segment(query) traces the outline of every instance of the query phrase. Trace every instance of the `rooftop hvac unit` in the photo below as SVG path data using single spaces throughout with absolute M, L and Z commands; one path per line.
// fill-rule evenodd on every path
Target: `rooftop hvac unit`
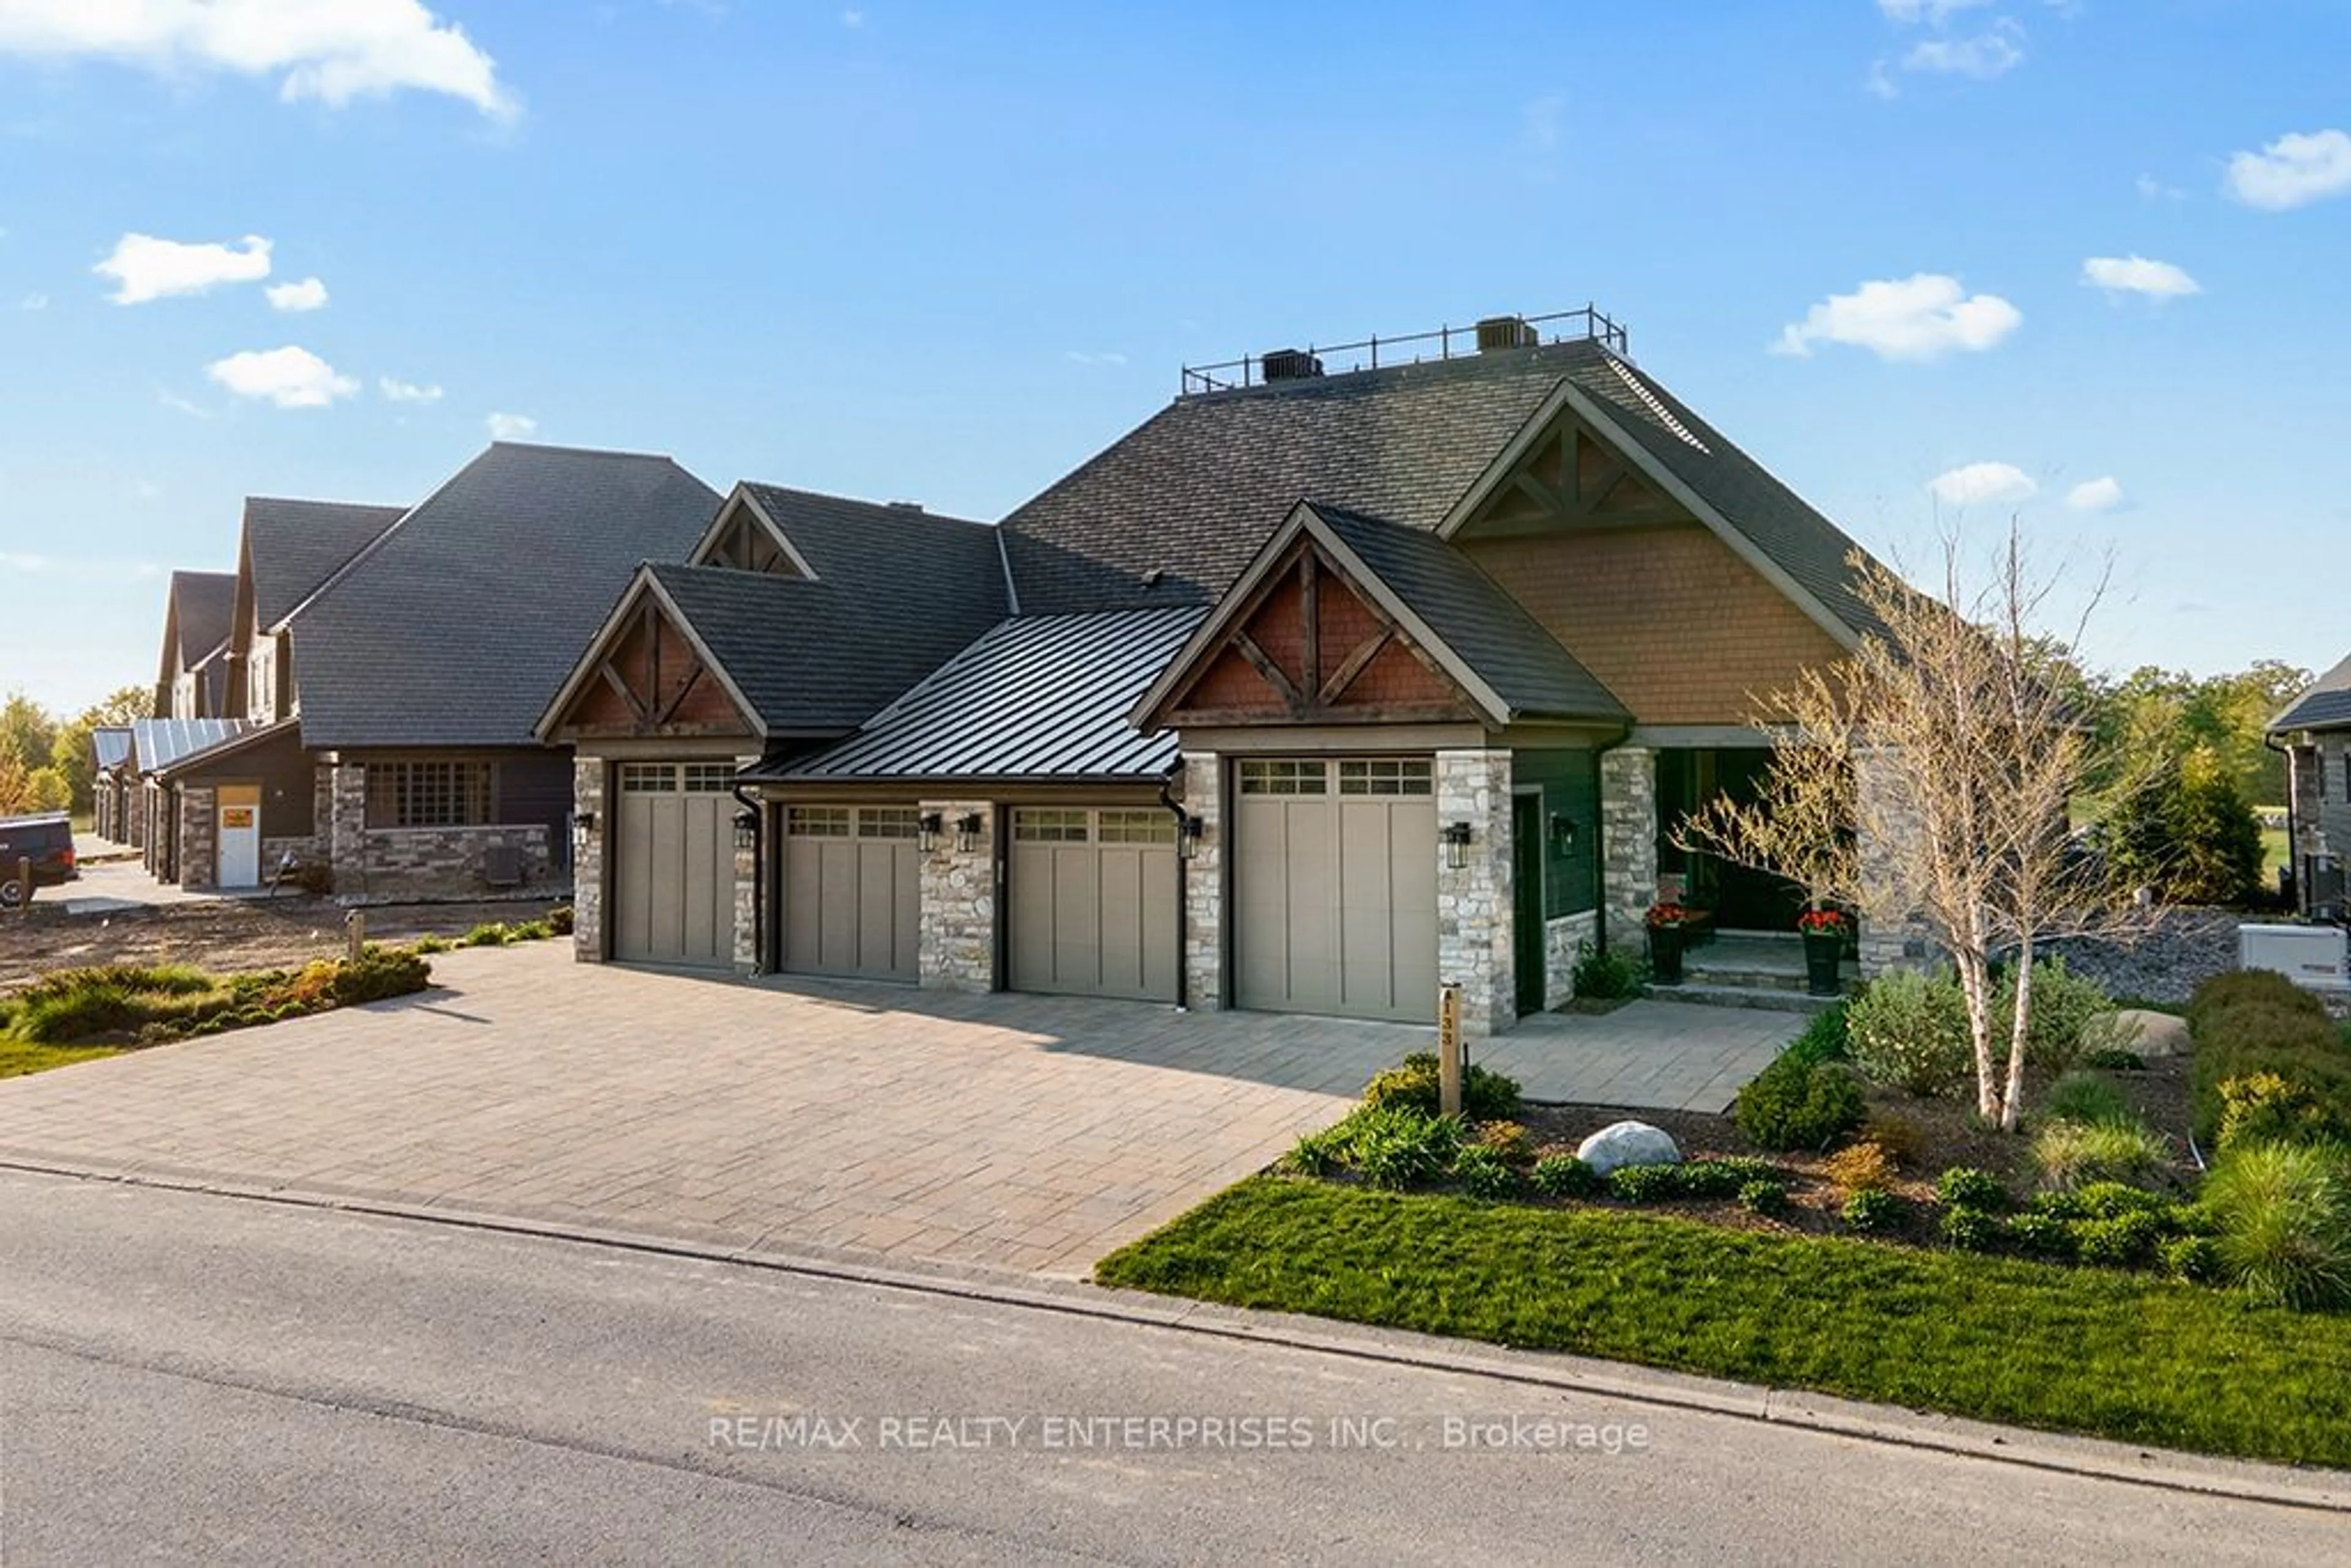
M 2346 933 L 2336 925 L 2240 925 L 2240 967 L 2272 970 L 2311 990 L 2335 991 L 2351 989 L 2351 971 L 2346 971 Z
M 1305 350 L 1284 349 L 1268 351 L 1261 356 L 1262 375 L 1267 382 L 1318 378 L 1323 374 L 1323 367 L 1318 356 Z
M 1536 346 L 1540 340 L 1536 329 L 1520 317 L 1505 316 L 1482 319 L 1476 325 L 1478 349 L 1481 353 Z

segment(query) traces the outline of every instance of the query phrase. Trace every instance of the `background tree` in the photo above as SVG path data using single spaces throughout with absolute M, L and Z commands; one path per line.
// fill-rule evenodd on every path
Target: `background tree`
M 2167 759 L 2141 787 L 2118 802 L 2103 825 L 2103 841 L 2117 879 L 2147 887 L 2164 903 L 2238 905 L 2258 894 L 2262 883 L 2263 850 L 2259 821 L 2228 768 L 2210 747 L 2197 746 L 2175 759 Z
M 26 772 L 50 766 L 57 729 L 56 720 L 22 690 L 12 693 L 0 707 L 0 753 L 14 758 Z
M 91 737 L 97 727 L 127 726 L 135 719 L 148 717 L 152 705 L 152 693 L 141 686 L 121 687 L 56 729 L 47 765 L 59 771 L 68 784 L 70 808 L 75 810 L 88 810 L 92 803 L 94 767 Z
M 2021 1120 L 2035 948 L 2050 937 L 2126 919 L 2118 899 L 2070 842 L 2071 805 L 2094 772 L 2127 792 L 2137 788 L 2132 758 L 2109 755 L 2085 710 L 2070 639 L 2052 640 L 2036 626 L 2057 580 L 2031 574 L 2014 526 L 1984 585 L 1970 587 L 1959 540 L 1947 539 L 1939 592 L 1925 595 L 1857 552 L 1851 559 L 1860 596 L 1884 626 L 1833 669 L 1813 672 L 1765 702 L 1757 720 L 1775 737 L 1764 796 L 1807 821 L 1849 821 L 1860 852 L 1842 860 L 1750 813 L 1698 812 L 1676 830 L 1684 844 L 1821 888 L 1827 878 L 1844 884 L 1833 896 L 1896 928 L 1919 922 L 1953 961 L 1966 1004 L 1980 1117 L 2011 1131 Z M 1999 1018 L 1992 971 L 1995 956 L 2015 954 L 2013 1001 Z M 2103 594 L 2090 593 L 2085 619 Z

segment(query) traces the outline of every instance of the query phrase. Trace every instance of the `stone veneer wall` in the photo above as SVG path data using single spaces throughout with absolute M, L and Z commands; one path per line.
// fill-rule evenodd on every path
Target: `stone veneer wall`
M 1614 947 L 1637 956 L 1646 950 L 1646 914 L 1656 899 L 1658 879 L 1656 753 L 1646 747 L 1620 747 L 1601 754 L 1601 809 L 1604 898 L 1607 942 Z
M 762 831 L 754 848 L 738 844 L 734 851 L 733 926 L 732 960 L 738 974 L 750 975 L 758 973 L 762 957 L 758 950 L 758 913 L 760 852 L 768 840 L 766 819 L 772 814 L 762 810 Z M 736 758 L 737 768 L 748 765 L 747 760 Z M 730 819 L 726 831 L 732 834 L 734 829 Z
M 919 812 L 941 814 L 946 826 L 935 848 L 921 859 L 919 873 L 919 981 L 924 988 L 972 991 L 989 991 L 996 988 L 996 917 L 998 903 L 995 877 L 994 813 L 989 802 L 925 800 L 918 805 Z M 983 829 L 970 852 L 956 849 L 956 820 L 972 813 L 980 816 Z
M 1545 928 L 1546 964 L 1544 1002 L 1546 1009 L 1557 1009 L 1574 998 L 1573 971 L 1586 944 L 1595 946 L 1600 917 L 1598 910 L 1587 910 L 1548 920 Z
M 364 765 L 347 762 L 333 766 L 324 784 L 329 805 L 323 841 L 329 855 L 337 899 L 346 904 L 413 900 L 563 897 L 571 891 L 571 880 L 554 863 L 549 827 L 542 823 L 400 828 L 370 827 L 366 821 L 367 789 Z M 521 881 L 512 887 L 490 888 L 482 874 L 488 850 L 509 845 L 521 852 Z
M 1218 754 L 1207 751 L 1184 753 L 1183 803 L 1186 813 L 1200 820 L 1203 829 L 1190 861 L 1178 861 L 1178 873 L 1185 881 L 1185 926 L 1182 947 L 1186 1006 L 1195 1010 L 1214 1011 L 1222 1009 L 1225 993 L 1223 921 L 1224 898 L 1222 769 Z
M 601 962 L 606 957 L 602 922 L 604 883 L 604 847 L 611 831 L 605 810 L 608 765 L 601 757 L 574 755 L 574 814 L 593 816 L 594 830 L 574 836 L 573 944 L 575 962 Z
M 1859 845 L 1865 908 L 1883 909 L 1904 902 L 1896 889 L 1898 877 L 1891 863 L 1894 847 L 1918 831 L 1915 812 L 1903 800 L 1900 784 L 1881 752 L 1864 752 L 1856 758 L 1855 779 L 1862 831 Z M 1859 966 L 1865 978 L 1896 969 L 1924 967 L 1930 960 L 1932 946 L 1925 921 L 1916 915 L 1863 918 L 1857 938 Z
M 1463 1034 L 1478 1038 L 1508 1030 L 1517 1019 L 1512 940 L 1513 881 L 1512 764 L 1509 750 L 1437 750 L 1434 759 L 1434 787 L 1439 838 L 1437 885 L 1438 981 L 1460 986 Z M 1466 820 L 1473 829 L 1466 865 L 1456 870 L 1440 839 L 1447 824 Z
M 215 790 L 210 786 L 191 784 L 179 789 L 179 863 L 181 885 L 189 892 L 209 892 L 217 890 L 216 818 L 214 808 Z

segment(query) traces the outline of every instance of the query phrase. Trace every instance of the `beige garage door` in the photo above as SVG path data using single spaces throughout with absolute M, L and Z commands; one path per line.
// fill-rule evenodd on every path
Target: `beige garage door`
M 917 813 L 913 807 L 795 806 L 785 810 L 783 918 L 785 969 L 804 974 L 915 981 L 919 929 Z
M 1176 996 L 1178 961 L 1178 862 L 1173 815 L 1157 808 L 1016 809 L 1012 811 L 1009 877 L 1011 985 L 1018 990 L 1173 1001 Z
M 734 889 L 732 764 L 727 762 L 628 762 L 620 764 L 614 826 L 611 928 L 615 959 L 704 967 L 730 967 L 733 955 Z
M 1426 1022 L 1434 1017 L 1437 992 L 1436 909 L 1437 839 L 1431 764 L 1425 758 L 1248 759 L 1238 764 L 1235 892 L 1235 999 L 1241 1007 Z

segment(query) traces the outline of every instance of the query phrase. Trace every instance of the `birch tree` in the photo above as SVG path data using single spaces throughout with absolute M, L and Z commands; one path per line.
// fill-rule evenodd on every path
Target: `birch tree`
M 1687 818 L 1676 831 L 1677 843 L 1797 881 L 1814 900 L 1845 904 L 1871 923 L 1921 927 L 1951 960 L 1966 1004 L 1981 1119 L 2013 1131 L 2022 1114 L 2035 951 L 2053 936 L 2126 928 L 2132 913 L 2092 858 L 2069 844 L 2069 808 L 2092 769 L 2120 778 L 2139 765 L 2129 758 L 2106 758 L 2052 661 L 2080 636 L 2054 642 L 2037 630 L 2060 580 L 2032 574 L 2013 525 L 1981 586 L 1970 587 L 1960 540 L 1947 538 L 1938 592 L 1922 593 L 1858 551 L 1851 559 L 1857 593 L 1880 626 L 1834 667 L 1813 672 L 1760 704 L 1756 722 L 1772 734 L 1775 752 L 1758 801 L 1747 806 L 1718 801 Z M 1992 965 L 2013 954 L 2013 1006 L 2001 1009 Z

